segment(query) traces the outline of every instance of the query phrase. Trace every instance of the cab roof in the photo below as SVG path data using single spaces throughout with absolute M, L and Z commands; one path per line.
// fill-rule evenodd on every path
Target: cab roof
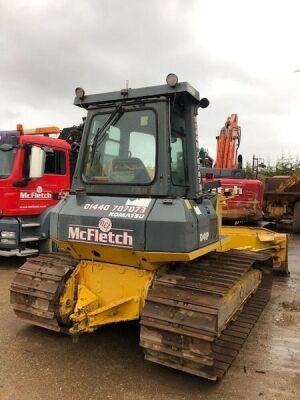
M 196 104 L 200 102 L 200 96 L 198 91 L 192 86 L 186 82 L 180 82 L 175 87 L 171 87 L 168 85 L 163 85 L 132 89 L 124 89 L 120 91 L 87 95 L 80 99 L 79 97 L 75 97 L 74 102 L 75 105 L 81 107 L 86 108 L 107 103 L 113 103 L 126 100 L 135 100 L 147 98 L 164 97 L 172 97 L 176 94 L 181 94 L 185 93 L 193 98 Z
M 21 144 L 34 144 L 52 147 L 58 149 L 66 150 L 70 150 L 70 146 L 69 143 L 62 139 L 48 137 L 46 136 L 33 135 L 35 136 L 24 134 L 26 135 L 20 135 L 20 139 L 19 140 Z

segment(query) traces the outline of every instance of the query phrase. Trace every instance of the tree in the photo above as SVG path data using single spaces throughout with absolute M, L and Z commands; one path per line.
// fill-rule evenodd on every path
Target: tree
M 246 178 L 249 179 L 253 179 L 255 176 L 255 172 L 253 170 L 252 164 L 248 161 L 247 160 L 245 168 Z
M 300 161 L 298 156 L 294 157 L 290 155 L 286 156 L 283 152 L 279 158 L 278 157 L 276 163 L 273 167 L 269 162 L 266 167 L 262 170 L 259 172 L 261 173 L 265 176 L 273 176 L 277 175 L 282 176 L 288 176 L 292 174 L 297 168 L 300 168 Z
M 291 175 L 295 169 L 295 163 L 292 157 L 291 156 L 287 156 L 282 153 L 281 157 L 278 160 L 277 158 L 277 162 L 275 166 L 275 175 Z

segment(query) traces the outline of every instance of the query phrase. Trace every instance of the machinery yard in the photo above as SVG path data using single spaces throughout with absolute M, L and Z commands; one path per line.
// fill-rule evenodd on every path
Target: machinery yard
M 2 176 L 4 204 L 0 229 L 0 255 L 12 258 L 10 262 L 2 261 L 1 294 L 6 325 L 2 324 L 1 353 L 9 358 L 2 360 L 1 399 L 83 398 L 131 399 L 136 398 L 204 398 L 206 391 L 209 398 L 252 398 L 259 396 L 281 399 L 296 396 L 299 345 L 298 330 L 300 300 L 297 296 L 297 236 L 289 249 L 289 236 L 257 226 L 224 226 L 222 220 L 222 206 L 227 196 L 215 193 L 223 181 L 205 182 L 202 188 L 196 117 L 199 109 L 206 109 L 210 102 L 187 82 L 179 82 L 176 74 L 168 74 L 164 85 L 89 95 L 81 88 L 76 88 L 74 104 L 87 110 L 87 119 L 81 132 L 65 131 L 67 141 L 40 137 L 33 139 L 22 128 L 3 134 L 0 150 L 10 158 L 10 169 Z M 71 188 L 42 189 L 47 179 L 55 181 L 70 172 L 67 154 L 71 148 L 76 151 L 76 164 Z M 228 149 L 232 134 L 225 129 L 227 139 L 223 147 Z M 13 165 L 14 156 L 26 166 Z M 56 204 L 46 204 L 45 199 L 60 201 Z M 272 293 L 273 276 L 277 272 L 275 287 Z M 38 257 L 14 258 L 39 253 Z M 27 228 L 37 233 L 28 237 Z M 238 148 L 232 145 L 234 160 Z M 206 383 L 202 378 L 219 383 Z M 148 143 L 146 152 L 141 143 Z M 288 279 L 288 267 L 293 273 Z M 65 150 L 57 149 L 58 142 Z M 33 131 L 40 134 L 41 127 Z
M 237 358 L 221 382 L 216 383 L 194 376 L 145 361 L 142 350 L 139 346 L 139 322 L 111 325 L 101 328 L 92 335 L 86 334 L 80 337 L 78 343 L 73 343 L 69 336 L 49 331 L 23 322 L 15 316 L 9 304 L 9 288 L 17 267 L 21 264 L 19 259 L 2 260 L 0 266 L 0 304 L 2 319 L 0 330 L 0 400 L 30 400 L 63 398 L 68 399 L 177 399 L 229 399 L 271 399 L 286 400 L 299 398 L 300 384 L 300 275 L 299 265 L 300 235 L 292 235 L 289 244 L 289 266 L 291 274 L 289 278 L 275 277 L 273 285 L 271 300 L 262 314 Z
M 0 122 L 0 400 L 300 400 L 300 141 L 298 129 L 300 94 L 300 70 L 298 51 L 300 5 L 296 2 L 264 4 L 256 0 L 250 2 L 160 1 L 62 0 L 56 3 L 36 0 L 0 0 L 1 95 Z

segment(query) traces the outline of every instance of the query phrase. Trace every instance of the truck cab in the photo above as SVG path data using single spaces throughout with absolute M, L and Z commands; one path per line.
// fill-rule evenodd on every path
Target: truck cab
M 41 248 L 45 251 L 45 247 L 48 243 L 50 211 L 58 202 L 64 193 L 69 190 L 70 182 L 70 164 L 69 160 L 70 146 L 66 141 L 47 136 L 51 133 L 46 128 L 47 135 L 41 135 L 43 130 L 37 129 L 28 134 L 21 128 L 14 131 L 0 131 L 0 256 L 26 256 L 38 253 Z M 33 161 L 37 155 L 42 159 L 42 169 L 37 172 Z M 35 157 L 31 157 L 34 152 Z

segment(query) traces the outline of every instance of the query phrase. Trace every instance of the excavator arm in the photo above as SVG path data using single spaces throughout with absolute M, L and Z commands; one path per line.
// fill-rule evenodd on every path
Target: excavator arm
M 217 141 L 217 145 L 216 158 L 214 168 L 238 168 L 238 159 L 237 152 L 240 144 L 241 136 L 241 129 L 238 124 L 238 118 L 237 114 L 231 114 L 227 119 L 225 126 L 221 130 L 219 136 L 216 137 Z

